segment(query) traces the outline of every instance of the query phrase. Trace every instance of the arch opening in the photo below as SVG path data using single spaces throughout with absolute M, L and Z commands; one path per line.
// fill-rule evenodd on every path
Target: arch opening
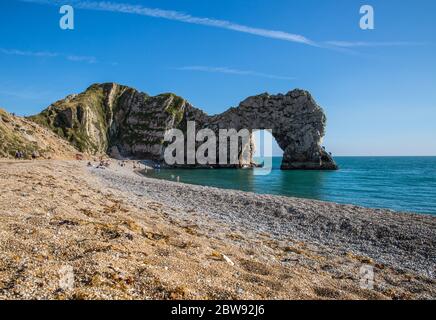
M 252 137 L 254 146 L 253 161 L 258 165 L 262 165 L 265 161 L 266 158 L 280 158 L 283 156 L 284 152 L 280 147 L 276 139 L 270 130 L 262 129 L 258 130 L 254 130 L 252 133 Z

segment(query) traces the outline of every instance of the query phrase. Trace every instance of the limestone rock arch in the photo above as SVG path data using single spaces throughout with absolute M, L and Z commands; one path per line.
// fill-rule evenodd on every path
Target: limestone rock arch
M 270 129 L 279 146 L 284 152 L 281 166 L 282 170 L 302 169 L 313 170 L 336 170 L 337 166 L 330 154 L 323 148 L 322 141 L 325 133 L 326 117 L 321 107 L 319 107 L 308 91 L 300 90 L 293 90 L 286 94 L 270 95 L 266 93 L 248 98 L 240 103 L 238 107 L 230 109 L 221 114 L 213 116 L 208 116 L 194 108 L 188 108 L 186 115 L 186 120 L 192 120 L 200 124 L 200 128 L 210 128 L 216 132 L 220 129 L 247 129 L 251 131 L 257 130 Z

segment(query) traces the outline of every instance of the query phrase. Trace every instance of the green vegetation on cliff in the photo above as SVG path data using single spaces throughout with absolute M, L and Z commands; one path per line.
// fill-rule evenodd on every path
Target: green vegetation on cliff
M 108 109 L 105 100 L 104 86 L 93 85 L 87 89 L 84 93 L 77 95 L 70 96 L 65 99 L 58 101 L 39 114 L 28 118 L 47 127 L 57 134 L 71 142 L 80 151 L 94 154 L 106 152 L 108 145 L 106 133 L 108 129 Z
M 163 97 L 167 99 L 171 99 L 170 103 L 168 105 L 165 110 L 170 115 L 174 116 L 175 122 L 176 125 L 180 123 L 183 119 L 184 115 L 184 111 L 185 100 L 182 98 L 176 95 L 171 93 L 166 93 L 168 94 L 163 94 L 158 97 Z
M 38 149 L 36 144 L 24 139 L 23 135 L 27 132 L 22 131 L 21 127 L 15 122 L 12 116 L 2 109 L 0 109 L 0 157 L 4 158 L 13 157 L 16 151 L 22 151 L 29 155 Z
M 172 93 L 167 93 L 152 97 L 131 88 L 112 83 L 94 84 L 81 94 L 69 96 L 51 105 L 40 114 L 30 117 L 30 119 L 48 128 L 71 143 L 80 151 L 92 154 L 99 154 L 109 152 L 115 145 L 122 154 L 129 155 L 153 153 L 157 152 L 157 145 L 162 145 L 165 132 L 169 128 L 177 126 L 184 119 L 186 100 Z
M 14 158 L 17 151 L 24 153 L 24 157 L 29 159 L 34 152 L 38 155 L 44 158 L 52 157 L 63 158 L 70 158 L 75 155 L 77 151 L 67 142 L 48 130 L 34 122 L 27 119 L 11 115 L 4 110 L 0 108 L 0 158 Z

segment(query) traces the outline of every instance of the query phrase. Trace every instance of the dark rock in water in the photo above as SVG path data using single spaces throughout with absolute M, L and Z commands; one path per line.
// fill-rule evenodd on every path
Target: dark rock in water
M 218 135 L 219 129 L 246 129 L 252 132 L 256 130 L 271 129 L 273 135 L 284 152 L 281 169 L 338 169 L 329 153 L 322 148 L 321 142 L 325 132 L 326 116 L 307 91 L 294 90 L 284 95 L 274 95 L 264 94 L 247 98 L 236 108 L 232 108 L 219 115 L 209 116 L 182 98 L 170 93 L 152 97 L 135 89 L 113 83 L 94 84 L 81 94 L 69 96 L 51 105 L 41 113 L 30 118 L 34 121 L 46 126 L 69 141 L 81 151 L 93 154 L 108 153 L 116 157 L 125 157 L 163 161 L 164 150 L 168 143 L 164 141 L 165 133 L 174 127 L 186 132 L 188 121 L 195 121 L 197 131 L 208 127 Z M 230 167 L 244 167 L 253 165 L 254 143 L 253 136 L 249 141 L 239 146 L 239 163 Z M 194 162 L 193 167 L 201 166 Z M 212 165 L 217 168 L 224 165 Z

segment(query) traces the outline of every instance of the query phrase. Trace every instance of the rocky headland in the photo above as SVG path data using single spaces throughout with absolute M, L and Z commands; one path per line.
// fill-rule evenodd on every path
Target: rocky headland
M 186 133 L 188 121 L 194 121 L 197 129 L 211 129 L 217 136 L 220 129 L 248 130 L 252 132 L 256 130 L 271 129 L 273 135 L 284 152 L 282 169 L 336 169 L 337 167 L 333 159 L 321 144 L 325 133 L 326 117 L 323 111 L 307 91 L 293 90 L 285 94 L 271 95 L 267 93 L 247 98 L 238 107 L 232 108 L 219 115 L 209 116 L 193 106 L 183 98 L 171 93 L 151 96 L 131 88 L 113 83 L 94 84 L 81 94 L 69 96 L 52 104 L 46 110 L 28 119 L 50 129 L 61 137 L 67 140 L 80 151 L 92 154 L 101 154 L 106 153 L 114 157 L 126 157 L 136 159 L 150 159 L 163 162 L 164 151 L 167 144 L 164 140 L 165 133 L 174 128 Z M 254 144 L 252 136 L 248 142 L 239 145 L 239 162 L 233 167 L 240 167 L 253 164 Z M 242 153 L 248 153 L 248 157 L 243 157 Z M 217 164 L 215 168 L 225 166 Z

